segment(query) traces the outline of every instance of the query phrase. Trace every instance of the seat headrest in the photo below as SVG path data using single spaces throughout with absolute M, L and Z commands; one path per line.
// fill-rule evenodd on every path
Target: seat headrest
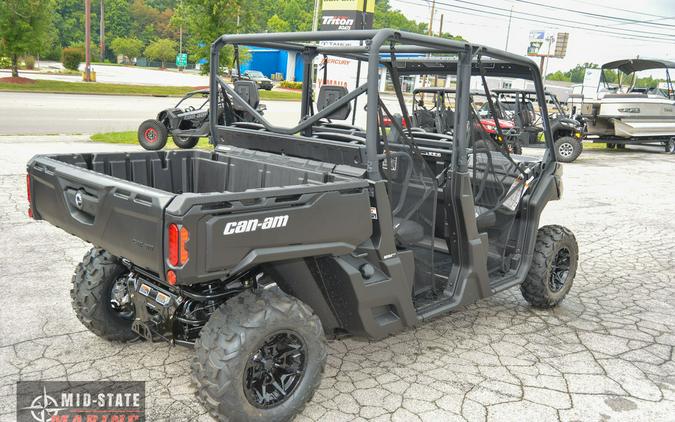
M 320 111 L 326 108 L 348 94 L 348 91 L 346 87 L 333 85 L 322 85 L 319 90 L 319 93 L 317 99 L 317 110 Z M 349 102 L 326 117 L 329 119 L 340 120 L 346 120 L 349 116 L 351 112 L 351 102 Z
M 234 91 L 246 101 L 249 105 L 255 109 L 259 107 L 260 98 L 257 84 L 253 81 L 247 80 L 238 80 L 234 82 Z M 239 110 L 243 110 L 243 107 L 235 104 L 235 109 Z

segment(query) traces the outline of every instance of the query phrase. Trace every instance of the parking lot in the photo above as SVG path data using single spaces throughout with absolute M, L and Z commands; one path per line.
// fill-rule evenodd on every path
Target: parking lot
M 657 149 L 623 151 L 585 151 L 576 163 L 565 165 L 563 201 L 550 204 L 540 224 L 563 224 L 574 230 L 580 246 L 580 265 L 573 289 L 560 307 L 547 312 L 528 307 L 517 288 L 379 342 L 351 339 L 330 341 L 328 362 L 321 387 L 296 421 L 398 420 L 403 421 L 666 421 L 675 419 L 675 156 Z M 71 309 L 69 291 L 72 271 L 90 246 L 45 222 L 30 221 L 26 216 L 25 163 L 34 153 L 108 151 L 134 147 L 94 144 L 81 137 L 36 138 L 0 137 L 0 287 L 0 421 L 15 419 L 15 381 L 24 380 L 146 380 L 148 420 L 212 420 L 196 400 L 190 381 L 191 350 L 160 343 L 111 344 L 91 334 L 79 323 Z

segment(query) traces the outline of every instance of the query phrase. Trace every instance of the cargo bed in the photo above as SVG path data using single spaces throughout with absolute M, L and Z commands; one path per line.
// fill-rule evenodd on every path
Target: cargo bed
M 164 280 L 169 264 L 167 257 L 167 226 L 172 223 L 189 230 L 189 259 L 177 268 L 178 282 L 187 284 L 227 277 L 265 260 L 261 245 L 269 255 L 270 248 L 294 246 L 284 251 L 289 258 L 302 255 L 304 249 L 316 247 L 328 242 L 347 251 L 370 236 L 372 225 L 360 223 L 369 212 L 368 189 L 361 169 L 229 147 L 216 151 L 181 150 L 120 153 L 37 155 L 28 164 L 31 209 L 36 219 L 44 219 L 66 231 L 129 261 Z M 268 231 L 261 223 L 268 217 L 274 222 Z M 249 225 L 234 234 L 234 229 L 241 220 Z

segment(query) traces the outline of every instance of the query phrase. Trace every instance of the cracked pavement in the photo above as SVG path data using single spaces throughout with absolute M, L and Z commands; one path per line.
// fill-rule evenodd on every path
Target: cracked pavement
M 563 201 L 550 203 L 540 224 L 564 224 L 574 231 L 580 246 L 580 263 L 573 289 L 559 308 L 546 311 L 530 308 L 515 288 L 379 342 L 351 338 L 329 342 L 328 364 L 319 390 L 296 421 L 655 421 L 675 421 L 675 223 L 675 156 L 656 150 L 585 151 L 577 162 L 565 166 Z M 147 420 L 211 420 L 194 396 L 189 374 L 192 350 L 160 343 L 112 344 L 86 331 L 71 310 L 69 293 L 72 271 L 90 246 L 47 223 L 30 221 L 26 216 L 25 163 L 34 153 L 108 151 L 135 148 L 86 142 L 85 137 L 49 138 L 0 138 L 0 233 L 0 287 L 0 420 L 15 420 L 15 382 L 21 380 L 146 380 Z

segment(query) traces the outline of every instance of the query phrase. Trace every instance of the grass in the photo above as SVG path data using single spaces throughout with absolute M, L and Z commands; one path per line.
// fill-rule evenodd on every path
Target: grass
M 607 150 L 606 145 L 606 143 L 585 142 L 583 144 L 583 149 L 588 150 Z
M 133 95 L 150 96 L 181 96 L 188 92 L 196 89 L 195 87 L 181 86 L 151 86 L 118 84 L 100 83 L 70 82 L 46 80 L 34 80 L 34 83 L 26 84 L 17 84 L 0 81 L 0 91 L 24 92 L 62 93 L 85 94 Z M 268 91 L 260 90 L 260 96 L 262 100 L 300 100 L 301 96 L 300 93 L 284 91 Z
M 95 142 L 119 144 L 132 144 L 139 145 L 136 132 L 132 131 L 125 131 L 123 132 L 118 132 L 98 133 L 91 136 L 91 140 Z M 206 149 L 211 149 L 212 147 L 209 143 L 207 137 L 201 137 L 195 148 Z M 178 148 L 172 141 L 170 136 L 165 148 L 168 149 L 176 149 Z

